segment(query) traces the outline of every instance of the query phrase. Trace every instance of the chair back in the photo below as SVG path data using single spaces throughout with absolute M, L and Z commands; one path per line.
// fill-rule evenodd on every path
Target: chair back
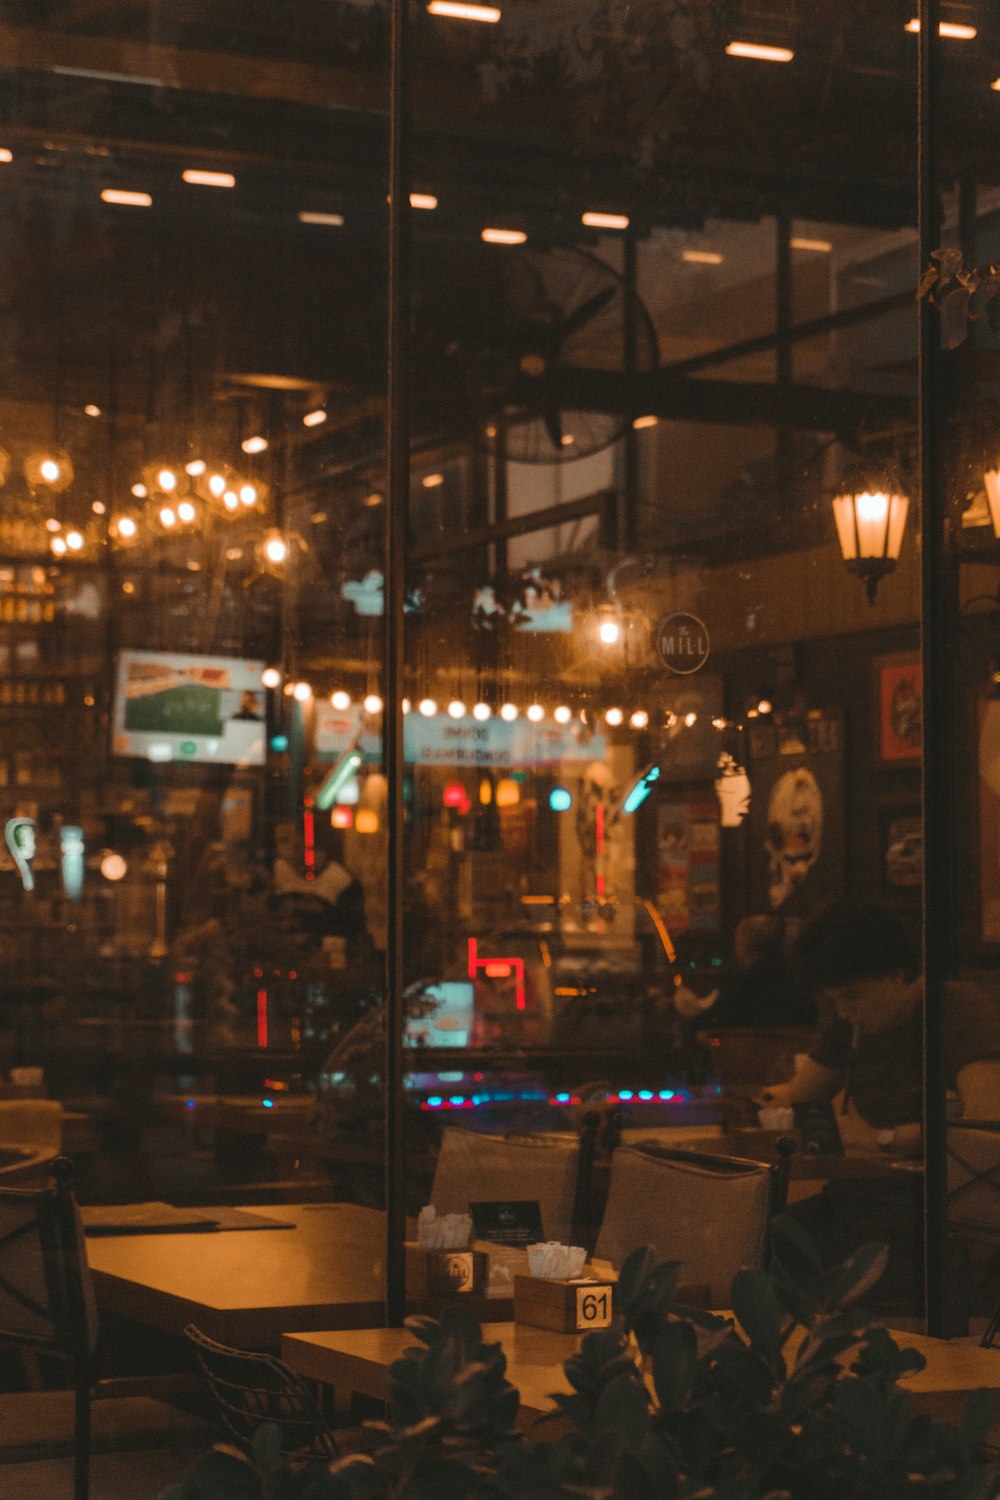
M 949 1123 L 947 1130 L 947 1175 L 949 1224 L 951 1228 L 974 1230 L 1000 1237 L 1000 1124 L 993 1122 L 967 1123 L 963 1122 Z
M 63 1352 L 76 1362 L 88 1363 L 97 1345 L 98 1319 L 80 1214 L 70 1186 L 70 1163 L 61 1158 L 53 1163 L 53 1184 L 40 1188 L 0 1187 L 0 1342 Z
M 709 1285 L 712 1306 L 727 1307 L 732 1278 L 739 1269 L 762 1266 L 766 1251 L 769 1219 L 776 1203 L 775 1169 L 762 1162 L 651 1146 L 643 1148 L 624 1146 L 613 1153 L 607 1202 L 594 1254 L 619 1266 L 635 1248 L 650 1244 L 662 1257 L 683 1262 L 685 1278 Z
M 573 1238 L 575 1201 L 580 1158 L 580 1138 L 567 1136 L 494 1136 L 447 1127 L 443 1133 L 429 1202 L 441 1213 L 467 1213 L 471 1202 L 488 1200 L 539 1201 L 544 1237 L 567 1243 Z
M 11 1144 L 47 1150 L 55 1157 L 62 1150 L 63 1108 L 58 1100 L 35 1098 L 0 1099 L 0 1144 Z
M 184 1329 L 213 1400 L 219 1418 L 230 1438 L 243 1451 L 248 1453 L 255 1433 L 264 1423 L 275 1423 L 281 1430 L 283 1451 L 287 1456 L 336 1455 L 337 1447 L 328 1425 L 303 1382 L 285 1363 L 268 1354 L 246 1351 L 217 1343 L 192 1324 Z

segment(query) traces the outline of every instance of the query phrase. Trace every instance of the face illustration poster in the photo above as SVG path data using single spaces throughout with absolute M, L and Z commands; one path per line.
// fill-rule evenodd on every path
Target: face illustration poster
M 819 714 L 790 726 L 760 725 L 750 730 L 747 768 L 751 784 L 750 829 L 753 909 L 801 916 L 843 895 L 844 875 L 843 724 L 841 714 Z
M 881 658 L 876 663 L 878 710 L 879 758 L 884 765 L 918 761 L 921 754 L 923 712 L 921 666 L 916 654 Z

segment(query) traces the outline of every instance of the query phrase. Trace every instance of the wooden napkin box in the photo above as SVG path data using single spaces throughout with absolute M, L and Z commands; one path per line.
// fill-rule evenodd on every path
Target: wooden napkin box
M 485 1292 L 488 1275 L 488 1257 L 485 1251 L 472 1249 L 450 1250 L 429 1250 L 412 1241 L 405 1244 L 407 1296 L 417 1299 Z
M 515 1275 L 514 1280 L 514 1321 L 561 1332 L 586 1332 L 608 1327 L 613 1315 L 614 1283 L 608 1280 L 579 1278 L 571 1280 Z

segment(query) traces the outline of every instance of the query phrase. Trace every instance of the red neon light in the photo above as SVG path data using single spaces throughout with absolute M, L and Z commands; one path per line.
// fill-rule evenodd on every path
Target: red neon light
M 309 880 L 315 879 L 315 816 L 312 810 L 312 799 L 306 799 L 303 814 L 303 834 L 305 878 Z
M 603 802 L 598 802 L 596 807 L 595 820 L 596 850 L 599 855 L 605 853 L 605 814 Z
M 517 957 L 484 959 L 478 958 L 478 940 L 471 936 L 468 940 L 468 977 L 474 981 L 481 969 L 487 978 L 509 978 L 513 972 L 515 983 L 515 1002 L 517 1010 L 522 1011 L 526 1009 L 525 963 L 523 959 Z
M 266 1048 L 268 1044 L 268 997 L 266 989 L 262 988 L 257 991 L 257 1043 L 259 1048 Z

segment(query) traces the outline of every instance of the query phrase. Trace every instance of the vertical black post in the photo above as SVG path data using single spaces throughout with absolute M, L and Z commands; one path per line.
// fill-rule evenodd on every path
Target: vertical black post
M 949 792 L 947 750 L 948 633 L 946 580 L 949 575 L 939 410 L 942 350 L 937 310 L 925 299 L 919 304 L 918 421 L 921 530 L 921 633 L 923 696 L 923 794 L 924 850 L 922 936 L 924 984 L 923 1047 L 924 1204 L 923 1217 L 924 1310 L 928 1334 L 942 1336 L 945 1315 L 947 1208 L 945 1140 L 946 1118 L 940 1042 L 942 987 L 950 957 L 951 903 Z M 920 0 L 918 51 L 918 219 L 921 274 L 939 243 L 941 212 L 936 156 L 940 0 Z
M 777 337 L 775 360 L 775 374 L 778 398 L 778 423 L 776 431 L 776 461 L 779 506 L 786 513 L 790 505 L 793 491 L 794 429 L 789 420 L 789 402 L 793 379 L 793 347 L 790 336 L 793 320 L 792 292 L 793 280 L 791 239 L 792 223 L 787 213 L 780 211 L 775 220 L 775 326 Z
M 400 1326 L 405 1319 L 405 1210 L 403 1142 L 403 1010 L 404 912 L 403 699 L 405 652 L 404 623 L 410 463 L 409 336 L 411 277 L 410 214 L 410 121 L 408 32 L 409 0 L 392 0 L 391 15 L 387 388 L 387 482 L 385 622 L 385 674 L 384 751 L 387 782 L 387 931 L 385 974 L 385 1056 L 384 1076 L 386 1244 L 385 1248 L 386 1282 L 385 1313 L 387 1326 Z
M 637 239 L 635 227 L 631 226 L 625 232 L 623 244 L 623 277 L 627 291 L 624 308 L 623 357 L 627 396 L 626 421 L 623 443 L 623 500 L 618 538 L 623 551 L 632 552 L 637 546 L 638 530 L 639 475 L 638 470 L 638 438 L 633 423 L 639 414 L 637 410 Z

